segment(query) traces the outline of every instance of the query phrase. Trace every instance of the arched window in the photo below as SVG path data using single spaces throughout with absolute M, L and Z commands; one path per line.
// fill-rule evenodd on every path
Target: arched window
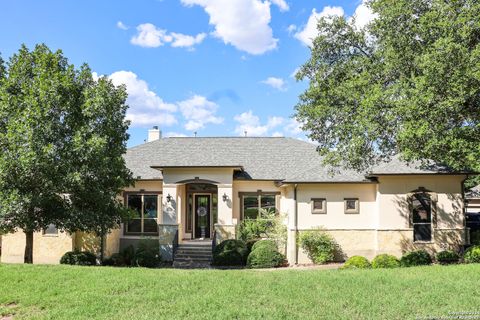
M 423 188 L 419 188 L 413 192 L 410 197 L 410 203 L 411 211 L 410 224 L 413 229 L 413 238 L 415 242 L 428 242 L 432 241 L 432 236 L 435 219 L 436 210 L 435 209 L 435 197 L 427 190 Z

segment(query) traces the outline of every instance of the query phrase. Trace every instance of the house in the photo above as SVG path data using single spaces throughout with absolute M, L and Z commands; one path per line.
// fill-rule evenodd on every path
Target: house
M 298 233 L 322 226 L 333 236 L 346 256 L 359 255 L 371 258 L 380 253 L 388 253 L 400 256 L 403 252 L 417 248 L 433 251 L 449 248 L 459 250 L 466 241 L 462 187 L 467 174 L 432 165 L 424 168 L 419 165 L 408 165 L 396 159 L 363 173 L 341 169 L 337 171 L 324 167 L 314 144 L 290 138 L 258 137 L 161 138 L 159 130 L 155 128 L 149 131 L 149 142 L 128 149 L 124 159 L 136 179 L 135 185 L 124 190 L 122 197 L 126 205 L 138 211 L 138 217 L 127 222 L 109 234 L 105 243 L 105 255 L 108 256 L 144 237 L 159 238 L 164 259 L 171 259 L 176 239 L 181 243 L 194 239 L 213 239 L 217 242 L 235 237 L 236 225 L 244 219 L 256 219 L 262 208 L 285 214 L 288 231 L 286 254 L 290 263 L 309 263 L 308 257 L 296 244 Z M 53 227 L 35 235 L 34 263 L 57 263 L 64 252 L 75 247 L 85 248 L 90 243 L 87 237 L 78 234 L 72 235 L 60 232 Z M 23 262 L 24 235 L 18 232 L 3 237 L 2 262 Z
M 476 185 L 478 186 L 472 188 L 465 193 L 466 203 L 466 212 L 471 213 L 480 213 L 480 185 Z

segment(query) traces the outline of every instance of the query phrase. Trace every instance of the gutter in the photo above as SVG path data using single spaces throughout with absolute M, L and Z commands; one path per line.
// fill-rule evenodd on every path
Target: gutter
M 466 217 L 467 205 L 465 197 L 465 181 L 470 177 L 468 176 L 470 175 L 466 174 L 464 179 L 461 182 L 461 189 L 463 204 L 463 224 L 465 232 L 465 238 L 464 240 L 466 243 L 468 238 L 468 243 L 470 243 L 470 234 L 469 232 L 467 236 L 466 219 Z

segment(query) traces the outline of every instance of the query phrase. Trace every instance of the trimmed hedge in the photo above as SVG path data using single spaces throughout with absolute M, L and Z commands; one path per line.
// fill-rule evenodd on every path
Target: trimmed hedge
M 133 264 L 140 267 L 153 268 L 158 267 L 161 261 L 160 251 L 159 246 L 159 241 L 154 239 L 143 239 L 139 241 L 139 242 L 134 255 Z
M 238 240 L 230 239 L 222 242 L 216 246 L 213 255 L 213 264 L 219 266 L 242 266 L 246 264 L 248 254 L 248 250 L 247 246 L 244 241 Z
M 387 254 L 380 254 L 375 257 L 372 261 L 372 268 L 395 268 L 400 267 L 400 262 L 395 256 Z
M 96 265 L 96 258 L 95 254 L 92 253 L 87 251 L 70 251 L 68 252 L 67 252 L 62 256 L 60 260 L 60 264 L 76 265 L 87 266 L 92 266 Z
M 268 268 L 279 267 L 285 263 L 285 256 L 279 252 L 277 247 L 274 241 L 270 240 L 259 240 L 252 248 L 252 252 L 248 255 L 247 262 L 247 266 L 250 268 Z
M 371 268 L 371 265 L 367 258 L 360 256 L 351 256 L 345 263 L 342 267 L 341 269 L 366 269 Z
M 418 266 L 425 265 L 429 265 L 432 263 L 432 259 L 428 252 L 424 250 L 417 250 L 415 251 L 407 252 L 401 257 L 400 262 L 401 266 L 404 267 Z
M 469 248 L 465 251 L 464 257 L 464 261 L 467 263 L 480 263 L 480 245 L 476 245 L 478 246 L 473 246 Z
M 446 250 L 444 251 L 438 252 L 436 255 L 436 261 L 441 264 L 449 264 L 456 263 L 459 261 L 460 257 L 456 252 L 450 250 Z

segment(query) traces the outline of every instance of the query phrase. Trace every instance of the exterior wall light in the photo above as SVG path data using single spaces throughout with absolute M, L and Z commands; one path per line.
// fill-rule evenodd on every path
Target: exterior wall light
M 228 199 L 228 196 L 225 192 L 224 195 L 223 194 L 222 198 L 225 203 Z
M 170 203 L 172 199 L 172 197 L 169 193 L 166 198 L 167 199 L 167 203 Z

